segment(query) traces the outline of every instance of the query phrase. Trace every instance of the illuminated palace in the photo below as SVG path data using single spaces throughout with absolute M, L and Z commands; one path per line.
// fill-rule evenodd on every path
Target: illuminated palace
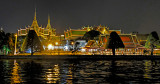
M 31 26 L 29 26 L 23 29 L 19 29 L 18 32 L 18 48 L 20 49 L 23 43 L 25 38 L 30 30 L 35 30 L 36 33 L 40 40 L 42 44 L 44 49 L 47 50 L 62 49 L 60 50 L 70 51 L 76 48 L 77 46 L 79 49 L 79 51 L 88 53 L 103 54 L 108 54 L 108 55 L 112 54 L 111 49 L 107 49 L 107 43 L 109 39 L 110 33 L 114 31 L 115 32 L 119 35 L 124 44 L 125 48 L 122 48 L 116 49 L 116 54 L 124 54 L 129 55 L 134 54 L 140 55 L 138 54 L 143 54 L 143 51 L 147 49 L 143 46 L 145 46 L 145 42 L 147 41 L 148 34 L 129 33 L 129 34 L 122 33 L 121 30 L 111 30 L 109 27 L 100 25 L 98 26 L 91 26 L 83 27 L 80 29 L 71 29 L 64 31 L 64 35 L 57 36 L 55 30 L 57 29 L 52 28 L 50 22 L 50 18 L 48 15 L 48 23 L 46 27 L 39 26 L 36 17 L 36 13 L 35 11 L 34 19 Z M 91 40 L 87 40 L 82 38 L 86 32 L 88 32 L 92 30 L 96 30 L 100 32 L 101 34 L 97 37 Z M 78 43 L 79 41 L 78 45 L 75 45 L 77 41 Z M 155 51 L 154 49 L 154 53 L 157 53 L 156 49 Z M 49 45 L 50 44 L 52 45 Z M 46 49 L 47 48 L 49 49 Z
M 50 22 L 50 18 L 48 15 L 48 23 L 46 27 L 47 28 L 39 27 L 36 17 L 36 13 L 35 11 L 34 21 L 33 19 L 32 25 L 27 27 L 24 29 L 19 29 L 18 32 L 18 36 L 26 36 L 28 34 L 29 30 L 36 30 L 34 31 L 38 34 L 37 35 L 42 37 L 46 39 L 48 38 L 46 37 L 50 37 L 48 36 L 53 37 L 56 35 L 55 30 L 57 29 L 52 28 Z
M 91 30 L 96 30 L 101 32 L 101 34 L 108 34 L 112 32 L 113 31 L 117 32 L 117 34 L 120 34 L 121 32 L 121 30 L 109 30 L 109 27 L 103 26 L 99 25 L 101 26 L 94 27 L 90 26 L 86 27 L 85 26 L 80 29 L 70 29 L 66 31 L 64 31 L 65 39 L 68 40 L 72 40 L 76 39 L 80 37 L 84 37 L 82 36 L 87 32 Z
M 35 11 L 34 19 L 31 26 L 29 26 L 23 29 L 20 28 L 18 31 L 18 43 L 19 41 L 18 45 L 19 43 L 18 47 L 21 47 L 23 43 L 25 38 L 27 35 L 30 29 L 31 30 L 35 30 L 36 33 L 39 38 L 40 38 L 42 44 L 47 46 L 49 42 L 50 43 L 54 43 L 52 42 L 55 41 L 59 39 L 59 38 L 60 37 L 56 36 L 56 32 L 54 31 L 57 29 L 52 28 L 50 22 L 50 18 L 48 15 L 48 23 L 46 27 L 42 27 L 41 25 L 41 28 L 38 24 L 36 17 L 36 13 Z
M 92 52 L 101 51 L 101 53 L 106 54 L 111 54 L 111 51 L 110 49 L 106 49 L 107 41 L 109 40 L 109 36 L 111 32 L 115 31 L 120 37 L 123 42 L 123 43 L 125 46 L 125 48 L 120 49 L 116 49 L 117 53 L 121 54 L 125 53 L 123 54 L 142 54 L 144 49 L 145 49 L 144 47 L 145 43 L 147 40 L 147 38 L 148 34 L 141 34 L 135 33 L 125 34 L 120 31 L 122 30 L 110 30 L 109 27 L 103 26 L 99 25 L 101 26 L 97 26 L 93 27 L 92 26 L 84 27 L 80 28 L 82 29 L 70 29 L 64 32 L 65 38 L 67 40 L 75 40 L 75 42 L 78 38 L 83 37 L 83 35 L 87 32 L 91 30 L 96 30 L 100 32 L 101 32 L 101 36 L 100 34 L 99 37 L 94 39 L 95 40 L 90 40 L 87 42 L 86 42 L 84 46 L 81 46 L 82 51 L 87 52 Z M 83 42 L 81 38 L 81 41 L 78 42 Z M 106 52 L 109 51 L 110 51 L 110 52 Z

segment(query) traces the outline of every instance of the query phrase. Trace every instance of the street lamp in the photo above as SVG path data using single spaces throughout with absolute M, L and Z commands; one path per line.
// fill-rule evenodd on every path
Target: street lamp
M 16 55 L 16 50 L 17 38 L 17 32 L 15 35 L 15 48 L 14 55 Z

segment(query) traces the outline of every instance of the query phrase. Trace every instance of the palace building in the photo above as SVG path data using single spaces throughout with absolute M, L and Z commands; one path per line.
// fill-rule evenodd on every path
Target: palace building
M 83 36 L 85 33 L 90 31 L 91 30 L 96 30 L 102 33 L 103 34 L 109 34 L 113 31 L 114 31 L 118 34 L 121 34 L 121 30 L 109 30 L 109 27 L 103 26 L 99 25 L 101 26 L 94 27 L 90 26 L 86 27 L 85 26 L 80 29 L 70 29 L 66 31 L 64 31 L 65 39 L 68 40 L 72 40 L 76 39 L 80 37 L 84 37 Z
M 35 13 L 34 18 L 32 24 L 32 25 L 22 29 L 20 28 L 18 31 L 18 44 L 19 50 L 22 45 L 24 41 L 24 40 L 27 35 L 29 31 L 30 30 L 34 30 L 39 38 L 41 42 L 43 45 L 44 51 L 50 43 L 51 44 L 55 47 L 53 48 L 56 49 L 60 48 L 59 46 L 63 47 L 61 48 L 62 50 L 64 46 L 66 49 L 71 50 L 77 47 L 75 45 L 77 41 L 79 43 L 79 47 L 87 52 L 94 52 L 92 51 L 98 52 L 99 50 L 103 52 L 110 51 L 110 49 L 107 49 L 107 43 L 109 39 L 110 35 L 110 33 L 114 31 L 115 32 L 119 35 L 125 47 L 124 49 L 117 49 L 117 52 L 122 54 L 124 52 L 128 52 L 124 54 L 130 53 L 131 54 L 138 52 L 137 54 L 143 53 L 144 46 L 146 41 L 147 41 L 148 34 L 132 34 L 134 33 L 127 34 L 121 33 L 121 30 L 112 30 L 108 28 L 110 27 L 100 25 L 98 26 L 85 26 L 80 29 L 71 29 L 64 31 L 64 35 L 57 36 L 55 31 L 56 29 L 51 27 L 50 21 L 50 17 L 48 15 L 48 23 L 46 27 L 39 26 L 36 17 L 36 10 Z M 87 40 L 87 41 L 81 38 L 85 35 L 84 34 L 90 31 L 92 30 L 95 30 L 100 32 L 101 34 L 97 37 L 91 40 Z M 65 46 L 61 45 L 64 44 L 65 44 Z M 71 47 L 73 48 L 70 48 Z
M 76 39 L 79 42 L 83 41 L 83 39 L 79 40 L 78 40 L 78 39 L 84 36 L 85 33 L 90 31 L 91 30 L 96 30 L 100 32 L 101 33 L 98 38 L 93 39 L 95 40 L 90 40 L 87 42 L 86 42 L 85 46 L 81 46 L 81 49 L 85 50 L 87 52 L 96 52 L 100 50 L 102 52 L 108 51 L 111 52 L 111 49 L 108 49 L 106 48 L 108 40 L 109 40 L 110 33 L 114 31 L 115 32 L 119 35 L 125 47 L 124 49 L 117 49 L 117 54 L 118 52 L 122 54 L 123 52 L 127 52 L 124 54 L 134 54 L 132 53 L 138 54 L 142 54 L 144 49 L 147 49 L 144 46 L 146 41 L 147 41 L 148 34 L 144 34 L 132 33 L 129 34 L 121 33 L 121 30 L 110 30 L 109 27 L 103 26 L 99 25 L 101 26 L 97 26 L 93 27 L 92 26 L 84 27 L 80 28 L 82 29 L 70 29 L 64 32 L 65 38 L 67 40 L 76 41 L 77 43 Z
M 18 31 L 18 44 L 19 50 L 22 45 L 24 41 L 24 40 L 26 37 L 29 31 L 30 30 L 34 30 L 39 38 L 41 42 L 42 43 L 44 48 L 46 48 L 47 47 L 49 43 L 53 43 L 53 41 L 57 41 L 55 40 L 59 39 L 59 36 L 56 36 L 56 31 L 55 33 L 56 29 L 51 27 L 50 21 L 50 17 L 48 15 L 48 23 L 46 27 L 39 26 L 38 23 L 37 19 L 36 18 L 36 12 L 35 10 L 34 18 L 32 24 L 32 25 L 22 29 L 21 27 Z
M 21 36 L 26 36 L 28 34 L 29 30 L 36 30 L 34 31 L 38 34 L 36 35 L 43 37 L 45 39 L 47 39 L 47 37 L 54 37 L 56 34 L 55 30 L 57 29 L 52 28 L 50 22 L 50 18 L 48 15 L 48 23 L 46 27 L 44 28 L 39 26 L 36 18 L 36 13 L 35 11 L 34 21 L 33 19 L 32 25 L 27 27 L 23 29 L 19 29 L 18 32 L 18 37 Z

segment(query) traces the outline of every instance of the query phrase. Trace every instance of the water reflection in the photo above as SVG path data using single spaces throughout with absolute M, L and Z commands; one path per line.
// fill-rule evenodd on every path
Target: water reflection
M 41 74 L 43 71 L 42 72 L 43 66 L 40 66 L 42 65 L 33 61 L 29 61 L 31 62 L 24 63 L 23 67 L 24 65 L 25 77 L 24 75 L 25 79 L 24 77 L 26 83 L 29 84 L 30 84 L 33 83 L 31 84 L 43 83 L 42 79 Z
M 72 67 L 73 69 L 73 65 L 71 64 L 67 61 L 65 62 L 63 63 L 65 64 L 61 65 L 60 70 L 61 68 L 60 72 L 61 74 L 60 73 L 61 80 L 60 78 L 60 83 L 68 84 L 72 84 L 73 82 L 72 81 L 73 77 L 72 79 L 73 75 L 72 69 L 73 71 Z
M 73 81 L 73 71 L 72 73 L 73 65 L 71 63 L 68 68 L 68 76 L 67 74 L 68 77 L 67 84 L 72 84 L 73 83 L 72 79 Z
M 75 84 L 79 83 L 83 84 L 108 83 L 156 83 L 160 83 L 160 61 L 158 60 L 87 60 L 38 60 L 0 60 L 0 83 L 3 84 L 10 84 L 8 83 L 14 84 L 18 83 L 33 84 L 55 84 L 53 83 L 62 84 Z
M 11 84 L 21 83 L 22 81 L 20 73 L 19 75 L 20 71 L 20 67 L 18 63 L 17 64 L 16 60 L 14 60 L 14 65 L 13 63 L 14 66 L 13 67 L 11 79 Z
M 73 79 L 74 81 L 72 82 L 77 83 L 88 83 L 92 84 L 97 83 L 103 83 L 107 81 L 105 80 L 109 75 L 109 71 L 110 61 L 104 61 L 106 62 L 102 61 L 81 61 L 74 64 L 74 73 L 73 71 L 74 75 Z
M 57 63 L 56 65 L 54 65 L 53 69 L 48 69 L 48 71 L 46 71 L 46 77 L 47 83 L 59 83 L 60 76 L 59 78 L 59 74 L 60 75 L 59 69 L 60 71 L 59 66 Z
M 107 78 L 107 81 L 114 84 L 116 83 L 120 83 L 124 84 L 125 82 L 125 77 L 124 79 L 122 74 L 119 74 L 119 68 L 115 60 L 112 60 L 111 62 L 110 71 L 109 78 Z M 116 80 L 116 81 L 115 82 L 115 80 Z
M 4 78 L 5 80 L 4 73 L 5 70 L 4 69 L 4 64 L 1 60 L 0 63 L 0 79 L 1 83 L 5 83 L 5 81 Z
M 146 78 L 150 79 L 151 78 L 151 74 L 150 73 L 152 70 L 152 66 L 150 65 L 152 65 L 150 60 L 145 60 L 144 63 L 144 78 Z

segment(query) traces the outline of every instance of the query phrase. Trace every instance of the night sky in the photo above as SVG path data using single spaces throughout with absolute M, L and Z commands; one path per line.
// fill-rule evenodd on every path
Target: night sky
M 49 14 L 51 18 L 51 26 L 55 28 L 57 33 L 63 33 L 65 29 L 69 29 L 70 26 L 73 29 L 79 29 L 83 26 L 88 26 L 88 25 L 92 26 L 101 24 L 110 27 L 110 29 L 120 29 L 125 33 L 135 32 L 136 31 L 140 33 L 149 33 L 152 31 L 157 31 L 160 35 L 160 0 L 1 0 L 0 3 L 0 27 L 4 28 L 5 33 L 6 32 L 13 32 L 13 33 L 17 32 L 17 29 L 21 28 L 25 28 L 25 26 L 30 25 L 31 25 L 33 20 L 35 8 L 36 6 L 37 14 L 37 18 L 39 26 L 41 26 L 46 27 L 47 23 L 48 15 Z

